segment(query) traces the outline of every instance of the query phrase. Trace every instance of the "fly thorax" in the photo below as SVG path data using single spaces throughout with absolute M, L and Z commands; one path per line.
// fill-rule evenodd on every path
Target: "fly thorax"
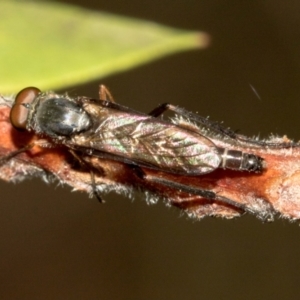
M 88 114 L 83 110 L 81 106 L 74 102 L 66 98 L 52 98 L 50 99 L 46 99 L 40 102 L 38 107 L 35 111 L 33 122 L 30 122 L 35 126 L 35 130 L 41 134 L 45 134 L 52 137 L 59 138 L 60 136 L 67 137 L 73 134 L 83 132 L 89 129 L 92 123 L 92 122 Z

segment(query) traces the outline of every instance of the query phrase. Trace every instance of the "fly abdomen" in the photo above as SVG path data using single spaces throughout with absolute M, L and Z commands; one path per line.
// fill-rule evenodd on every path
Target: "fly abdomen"
M 223 148 L 219 148 L 219 152 L 222 158 L 222 162 L 220 166 L 221 167 L 225 169 L 238 170 L 242 171 L 257 172 L 261 172 L 263 169 L 263 159 L 260 157 L 256 155 L 248 153 L 243 152 L 238 150 L 234 150 Z

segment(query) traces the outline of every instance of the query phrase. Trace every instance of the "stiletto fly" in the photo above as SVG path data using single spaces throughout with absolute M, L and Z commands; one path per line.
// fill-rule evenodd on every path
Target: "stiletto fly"
M 202 176 L 219 168 L 260 173 L 263 169 L 264 163 L 262 158 L 253 154 L 232 149 L 217 147 L 212 140 L 202 134 L 197 126 L 187 122 L 191 113 L 169 104 L 164 104 L 158 107 L 148 114 L 137 112 L 114 102 L 110 92 L 102 85 L 99 92 L 99 99 L 93 99 L 86 97 L 79 97 L 73 98 L 66 95 L 60 95 L 53 92 L 42 92 L 34 87 L 28 87 L 20 91 L 16 97 L 10 113 L 10 121 L 15 129 L 32 132 L 43 138 L 47 138 L 51 145 L 63 145 L 78 157 L 82 154 L 121 162 L 131 167 L 139 176 L 144 177 L 143 168 L 157 170 L 162 172 L 190 176 Z M 160 177 L 146 176 L 144 180 L 150 180 L 156 183 L 209 199 L 218 201 L 243 210 L 249 211 L 245 205 L 218 195 L 211 191 L 189 186 Z M 185 121 L 165 121 L 158 117 L 167 110 L 171 110 L 187 120 Z M 9 155 L 9 158 L 29 149 L 35 145 L 25 145 L 25 147 Z M 92 175 L 92 184 L 94 191 L 98 190 L 94 185 Z

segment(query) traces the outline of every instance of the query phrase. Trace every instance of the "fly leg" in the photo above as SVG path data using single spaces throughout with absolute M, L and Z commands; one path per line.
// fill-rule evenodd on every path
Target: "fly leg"
M 169 111 L 175 111 L 176 107 L 168 103 L 164 103 L 162 104 L 161 104 L 155 108 L 149 113 L 148 113 L 150 116 L 157 117 L 161 116 L 164 112 Z
M 9 154 L 5 156 L 1 157 L 0 162 L 0 166 L 4 165 L 6 163 L 11 159 L 18 155 L 31 149 L 34 147 L 34 143 L 32 143 L 27 145 L 22 148 L 12 152 Z
M 169 111 L 171 111 L 175 113 L 188 119 L 191 119 L 197 121 L 201 123 L 206 123 L 202 125 L 209 125 L 210 121 L 208 121 L 208 119 L 197 115 L 186 110 L 184 108 L 178 107 L 169 103 L 164 103 L 158 106 L 149 113 L 150 116 L 157 117 L 161 116 L 164 112 Z M 205 119 L 206 121 L 206 122 L 204 121 Z
M 246 136 L 239 134 L 229 128 L 224 127 L 223 125 L 218 122 L 214 122 L 209 119 L 188 111 L 183 108 L 179 107 L 173 105 L 168 103 L 165 103 L 160 105 L 148 114 L 154 117 L 158 117 L 167 111 L 171 111 L 183 117 L 188 120 L 205 127 L 214 133 L 223 135 L 223 136 L 239 142 L 247 146 L 250 145 L 261 147 L 266 147 L 278 149 L 284 148 L 288 148 L 298 146 L 299 148 L 299 144 L 292 141 L 290 142 L 285 142 L 277 143 L 260 140 L 254 138 L 250 138 Z M 193 127 L 197 129 L 196 127 L 189 123 L 180 123 L 181 126 L 187 127 L 191 129 Z
M 230 206 L 234 207 L 243 212 L 247 212 L 252 214 L 256 214 L 255 211 L 247 207 L 247 205 L 243 204 L 222 196 L 218 195 L 214 192 L 196 187 L 189 186 L 170 180 L 164 178 L 146 174 L 143 169 L 136 165 L 128 165 L 134 172 L 138 177 L 147 181 L 154 182 L 167 187 L 184 192 L 190 194 L 196 195 L 212 201 L 218 201 L 226 205 L 230 205 Z
M 68 151 L 73 155 L 73 156 L 80 164 L 81 165 L 89 170 L 90 175 L 91 179 L 92 193 L 93 195 L 100 203 L 104 203 L 104 201 L 100 195 L 97 189 L 97 187 L 95 179 L 95 175 L 93 171 L 90 167 L 84 160 L 79 157 L 75 151 L 71 150 Z
M 165 186 L 191 194 L 200 196 L 206 199 L 219 201 L 227 205 L 233 206 L 234 207 L 242 211 L 250 212 L 253 213 L 253 211 L 248 209 L 246 205 L 235 201 L 225 197 L 217 195 L 216 193 L 208 190 L 200 189 L 195 187 L 189 186 L 169 180 L 162 178 L 157 177 L 150 175 L 146 175 L 144 178 L 147 180 L 158 183 Z
M 6 163 L 11 159 L 22 153 L 32 149 L 34 146 L 38 146 L 46 148 L 47 147 L 52 145 L 50 143 L 45 140 L 39 140 L 32 142 L 21 148 L 8 154 L 8 155 L 1 157 L 0 162 L 0 166 L 4 165 Z
M 99 88 L 99 99 L 112 102 L 116 103 L 115 102 L 115 101 L 111 93 L 105 85 L 100 85 Z
M 211 191 L 202 189 L 197 187 L 190 186 L 173 181 L 165 179 L 160 177 L 156 177 L 151 175 L 144 175 L 144 179 L 153 182 L 160 184 L 164 186 L 184 192 L 189 194 L 196 195 L 209 200 L 219 202 L 225 205 L 228 205 L 235 208 L 240 211 L 254 215 L 264 221 L 272 220 L 275 213 L 274 209 L 270 204 L 265 210 L 265 212 L 261 212 L 246 205 L 247 204 L 240 203 Z
M 220 195 L 212 191 L 203 189 L 196 187 L 190 186 L 183 184 L 170 180 L 164 178 L 146 174 L 142 168 L 137 165 L 131 164 L 126 165 L 130 167 L 137 177 L 146 181 L 155 183 L 189 194 L 199 196 L 206 199 L 219 202 L 225 205 L 228 205 L 244 213 L 249 213 L 258 217 L 264 220 L 272 219 L 274 212 L 274 208 L 270 207 L 268 212 L 264 216 L 260 216 L 256 210 L 249 207 L 245 204 L 241 203 Z
M 152 117 L 157 117 L 161 115 L 165 112 L 167 111 L 171 111 L 185 118 L 190 121 L 192 121 L 201 125 L 218 134 L 222 134 L 232 139 L 237 139 L 237 134 L 233 131 L 227 128 L 223 127 L 220 123 L 211 121 L 207 118 L 198 115 L 190 112 L 184 109 L 185 108 L 178 107 L 168 103 L 165 103 L 160 105 L 150 112 L 149 115 L 154 116 Z M 186 122 L 187 123 L 181 123 L 180 125 L 190 128 L 194 128 L 195 129 L 199 132 L 199 128 L 198 128 L 190 123 Z

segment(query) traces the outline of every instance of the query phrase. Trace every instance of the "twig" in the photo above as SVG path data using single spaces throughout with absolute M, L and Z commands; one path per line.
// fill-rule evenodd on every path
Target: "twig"
M 300 218 L 300 150 L 298 144 L 292 144 L 284 148 L 252 145 L 245 143 L 237 144 L 233 146 L 232 142 L 221 139 L 209 137 L 219 147 L 245 151 L 262 157 L 265 161 L 265 168 L 262 173 L 238 172 L 219 169 L 211 173 L 201 176 L 189 176 L 175 175 L 143 168 L 146 178 L 140 178 L 130 167 L 123 163 L 91 156 L 86 156 L 84 159 L 92 164 L 98 191 L 104 193 L 112 191 L 129 195 L 135 190 L 142 191 L 148 203 L 154 203 L 162 198 L 167 204 L 175 206 L 187 212 L 189 216 L 200 219 L 206 216 L 215 216 L 227 218 L 231 218 L 242 215 L 244 211 L 223 202 L 206 199 L 198 195 L 190 194 L 184 190 L 177 189 L 144 179 L 153 176 L 167 180 L 175 181 L 185 186 L 192 186 L 216 193 L 220 198 L 225 197 L 245 206 L 259 218 L 263 220 L 272 220 L 277 213 L 281 217 L 296 220 Z M 37 146 L 9 160 L 1 167 L 0 178 L 7 181 L 19 181 L 32 176 L 38 176 L 48 181 L 55 178 L 62 184 L 66 184 L 79 191 L 92 192 L 91 178 L 90 171 L 82 166 L 78 165 L 66 147 L 43 148 Z M 3 157 L 37 139 L 37 136 L 24 132 L 19 132 L 12 128 L 9 119 L 9 108 L 2 106 L 0 110 L 0 157 Z M 289 145 L 289 140 L 285 137 L 273 139 L 274 144 Z M 105 176 L 97 171 L 97 166 L 104 171 Z

